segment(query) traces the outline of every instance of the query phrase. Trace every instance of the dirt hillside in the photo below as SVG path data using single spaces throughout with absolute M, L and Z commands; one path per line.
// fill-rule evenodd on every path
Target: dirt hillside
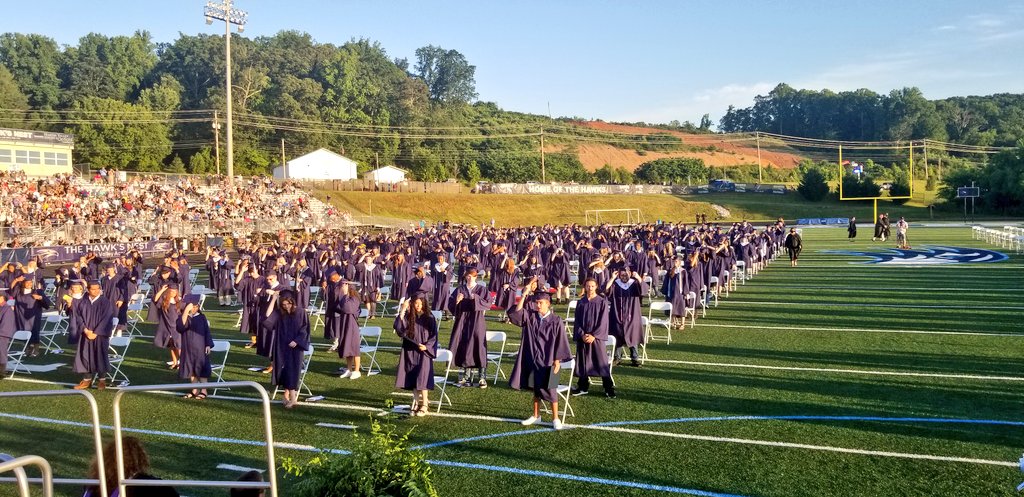
M 710 134 L 693 134 L 649 128 L 612 124 L 599 121 L 574 122 L 574 124 L 598 130 L 616 133 L 639 134 L 668 133 L 681 139 L 685 145 L 701 147 L 715 146 L 716 150 L 696 152 L 683 151 L 677 152 L 647 152 L 642 156 L 634 150 L 618 148 L 611 145 L 588 142 L 579 142 L 578 147 L 580 160 L 587 170 L 594 171 L 609 163 L 614 167 L 623 167 L 631 171 L 643 163 L 662 158 L 690 157 L 701 158 L 708 166 L 719 166 L 757 163 L 757 150 L 754 141 L 727 141 L 718 135 Z M 784 168 L 794 168 L 802 158 L 792 154 L 769 151 L 761 148 L 761 160 L 763 165 Z M 548 146 L 548 152 L 558 152 L 562 147 L 557 146 Z

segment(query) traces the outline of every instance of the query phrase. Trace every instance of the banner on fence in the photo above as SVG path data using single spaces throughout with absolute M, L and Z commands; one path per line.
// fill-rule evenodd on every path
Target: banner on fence
M 0 259 L 4 262 L 24 262 L 33 257 L 38 256 L 43 263 L 54 264 L 72 262 L 77 260 L 91 251 L 101 258 L 109 258 L 119 256 L 135 248 L 144 255 L 162 254 L 175 248 L 174 242 L 169 240 L 157 240 L 155 241 L 115 243 L 97 243 L 12 249 L 6 249 L 0 250 Z
M 807 218 L 805 219 L 798 219 L 796 225 L 847 225 L 849 222 L 849 218 Z

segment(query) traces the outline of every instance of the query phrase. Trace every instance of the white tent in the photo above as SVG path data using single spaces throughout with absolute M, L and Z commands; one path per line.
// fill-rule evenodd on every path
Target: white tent
M 340 180 L 357 179 L 357 162 L 326 149 L 322 148 L 291 160 L 287 162 L 287 167 L 278 166 L 273 169 L 274 179 Z
M 399 183 L 405 181 L 407 171 L 397 167 L 389 165 L 375 169 L 364 174 L 364 180 L 375 181 L 379 183 Z

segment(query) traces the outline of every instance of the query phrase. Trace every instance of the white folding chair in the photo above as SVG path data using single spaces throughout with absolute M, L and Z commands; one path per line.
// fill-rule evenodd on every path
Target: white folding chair
M 700 307 L 702 311 L 702 317 L 706 317 L 706 311 L 707 307 L 706 302 L 708 293 L 708 289 L 707 285 L 702 285 L 699 297 L 697 300 L 697 303 Z
M 390 300 L 391 292 L 391 288 L 387 286 L 379 288 L 379 292 L 381 297 L 381 301 L 378 301 L 377 304 L 380 308 L 380 317 L 382 318 L 386 317 L 387 305 Z
M 190 285 L 195 283 L 199 273 L 199 269 L 190 269 L 188 273 L 189 281 L 190 281 Z
M 617 343 L 615 336 L 609 334 L 605 344 L 606 349 L 608 357 L 609 365 L 609 372 L 610 374 L 614 366 L 614 356 L 615 350 Z
M 369 311 L 364 307 L 365 308 L 361 308 L 359 313 L 358 318 L 363 319 L 363 326 L 367 326 L 369 318 L 371 317 Z
M 369 364 L 366 368 L 368 376 L 377 374 L 381 372 L 381 366 L 376 360 L 376 354 L 379 348 L 382 332 L 382 328 L 378 326 L 364 326 L 359 329 L 361 342 L 360 349 L 360 354 L 369 354 L 370 358 Z
M 719 293 L 721 290 L 720 279 L 716 276 L 710 276 L 708 288 L 709 286 L 710 295 L 709 293 L 710 298 L 714 300 L 714 306 L 718 308 Z
M 200 312 L 204 310 L 205 303 L 208 297 L 208 293 L 202 293 L 204 294 L 199 294 L 199 306 Z
M 214 345 L 211 349 L 211 355 L 217 353 L 224 353 L 219 363 L 214 364 L 211 359 L 211 378 L 215 384 L 223 382 L 223 374 L 225 370 L 227 361 L 231 346 L 230 342 L 226 340 L 213 340 Z M 214 388 L 212 395 L 216 396 L 218 388 Z
M 16 331 L 9 343 L 8 350 L 1 352 L 7 353 L 9 358 L 8 367 L 11 368 L 9 378 L 13 378 L 19 369 L 27 374 L 31 375 L 31 372 L 22 363 L 26 355 L 28 344 L 31 338 L 32 333 L 28 330 L 21 330 Z M 20 351 L 14 352 L 15 342 L 19 341 L 23 343 Z
M 564 322 L 566 326 L 567 332 L 571 337 L 574 321 L 575 310 L 578 306 L 578 300 L 571 300 L 568 304 L 566 315 Z
M 315 307 L 311 305 L 307 310 L 311 324 L 310 331 L 312 334 L 318 327 L 322 329 L 325 325 L 325 319 L 326 313 L 325 309 L 326 301 L 321 301 L 318 306 Z
M 487 331 L 485 339 L 487 343 L 500 343 L 500 347 L 499 352 L 487 352 L 487 358 L 488 366 L 493 363 L 496 369 L 494 375 L 493 383 L 497 382 L 499 374 L 504 378 L 508 378 L 501 369 L 501 364 L 504 354 L 507 338 L 507 333 L 498 331 Z M 488 376 L 485 368 L 484 377 Z M 488 346 L 487 349 L 493 349 Z
M 313 355 L 313 345 L 312 342 L 304 353 L 303 351 L 303 362 L 299 380 L 298 391 L 300 395 L 305 395 L 312 398 L 313 394 L 305 382 L 305 379 L 309 369 Z M 276 386 L 272 394 L 271 399 L 274 399 L 280 388 L 279 386 Z
M 135 294 L 128 303 L 126 314 L 126 330 L 129 336 L 132 336 L 139 331 L 139 324 L 145 321 L 145 317 L 144 313 L 145 309 L 145 298 L 140 294 Z
M 669 302 L 652 302 L 650 306 L 645 330 L 648 340 L 666 340 L 666 344 L 671 344 L 671 324 L 672 304 Z M 667 333 L 663 336 L 655 334 L 652 329 L 657 326 L 664 326 Z M 657 316 L 653 315 L 656 311 L 660 314 Z M 667 313 L 664 318 L 660 313 Z
M 130 385 L 130 380 L 122 368 L 125 359 L 132 340 L 131 336 L 112 336 L 109 340 L 109 348 L 113 354 L 109 361 L 111 370 L 108 374 L 110 380 L 112 384 L 118 384 L 118 386 L 126 386 Z M 119 377 L 122 380 L 118 383 Z
M 237 322 L 236 320 L 235 328 L 241 328 L 243 313 L 243 311 L 244 310 L 240 309 L 236 311 L 238 315 Z
M 689 292 L 686 296 L 684 305 L 683 326 L 685 328 L 686 317 L 691 316 L 691 328 L 695 327 L 695 322 L 697 302 L 697 296 L 696 292 Z
M 439 335 L 442 318 L 442 311 L 436 310 L 431 310 L 431 313 L 435 321 L 436 325 L 436 331 Z
M 446 389 L 451 372 L 451 367 L 453 358 L 453 354 L 450 350 L 438 347 L 436 356 L 433 360 L 435 372 L 434 381 L 436 387 L 440 384 L 440 390 L 437 402 L 437 411 L 438 413 L 446 402 L 449 407 L 453 405 L 451 399 L 446 393 Z M 444 375 L 442 376 L 436 374 L 439 364 L 444 364 Z
M 318 286 L 311 286 L 309 290 L 310 290 L 310 297 L 309 306 L 315 308 L 318 306 L 319 302 L 321 288 Z
M 571 415 L 576 416 L 570 404 L 571 390 L 571 385 L 575 369 L 575 359 L 569 359 L 571 360 L 560 363 L 559 378 L 559 382 L 556 391 L 561 407 L 561 420 L 563 423 L 567 415 Z M 542 402 L 545 412 L 551 412 L 546 402 Z M 562 379 L 565 375 L 568 371 L 568 380 L 563 384 Z
M 738 260 L 735 264 L 735 270 L 734 272 L 736 283 L 745 285 L 746 281 L 746 264 L 743 260 Z
M 68 318 L 58 315 L 46 315 L 40 331 L 40 342 L 44 345 L 46 354 L 52 353 L 60 355 L 63 351 L 59 345 L 55 342 L 55 337 L 63 335 L 68 326 Z

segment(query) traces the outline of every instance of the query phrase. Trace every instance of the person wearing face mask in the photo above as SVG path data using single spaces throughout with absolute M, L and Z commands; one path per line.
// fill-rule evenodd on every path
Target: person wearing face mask
M 179 307 L 183 307 L 179 317 L 176 321 L 176 327 L 181 339 L 179 378 L 195 383 L 206 384 L 212 372 L 209 356 L 213 343 L 208 320 L 199 307 L 200 299 L 199 295 L 188 295 L 179 303 Z M 192 390 L 183 398 L 201 400 L 206 398 L 207 394 L 206 388 Z
M 471 267 L 465 274 L 463 283 L 453 291 L 449 299 L 449 310 L 455 318 L 449 347 L 453 352 L 453 363 L 461 369 L 456 387 L 466 387 L 475 383 L 481 388 L 488 387 L 483 372 L 487 364 L 485 312 L 490 309 L 493 304 L 486 286 L 477 282 L 478 270 Z M 474 379 L 474 369 L 477 378 Z
M 80 337 L 73 369 L 75 373 L 83 375 L 81 382 L 73 388 L 81 390 L 89 388 L 92 384 L 95 377 L 99 377 L 96 388 L 105 390 L 106 386 L 105 376 L 110 368 L 108 355 L 109 341 L 112 331 L 112 320 L 115 316 L 115 312 L 112 302 L 102 295 L 102 289 L 100 283 L 96 280 L 89 282 L 87 289 L 88 295 L 75 306 L 80 310 L 78 317 L 82 331 L 82 337 Z
M 32 357 L 37 357 L 39 353 L 40 332 L 42 325 L 42 311 L 50 308 L 52 304 L 48 298 L 34 289 L 32 280 L 26 279 L 19 283 L 14 297 L 15 305 L 16 326 L 18 330 L 31 330 L 31 335 L 28 354 Z
M 286 290 L 281 293 L 280 306 L 281 314 L 277 322 L 275 350 L 273 356 L 273 369 L 272 384 L 284 388 L 284 400 L 283 404 L 286 409 L 292 409 L 299 402 L 299 385 L 303 362 L 303 354 L 309 348 L 310 338 L 310 325 L 308 316 L 304 310 L 299 308 L 294 291 Z

